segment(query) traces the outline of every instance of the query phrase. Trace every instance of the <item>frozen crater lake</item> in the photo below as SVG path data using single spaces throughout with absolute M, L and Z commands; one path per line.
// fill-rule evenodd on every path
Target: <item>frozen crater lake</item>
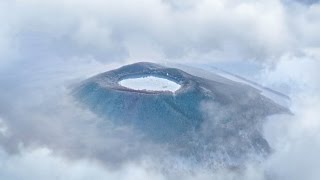
M 130 78 L 124 79 L 118 82 L 119 84 L 120 85 L 127 88 L 136 90 L 155 91 L 167 91 L 174 92 L 180 89 L 181 85 L 180 85 L 175 82 L 168 79 L 154 76 L 144 76 L 146 77 Z

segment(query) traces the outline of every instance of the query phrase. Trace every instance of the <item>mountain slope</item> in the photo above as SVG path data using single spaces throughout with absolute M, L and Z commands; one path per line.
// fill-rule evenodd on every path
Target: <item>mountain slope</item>
M 151 140 L 156 143 L 163 143 L 168 144 L 173 147 L 172 149 L 183 156 L 195 158 L 198 161 L 203 161 L 210 157 L 214 163 L 225 164 L 229 166 L 238 165 L 248 160 L 248 158 L 254 154 L 265 156 L 270 153 L 270 148 L 267 141 L 263 137 L 260 131 L 262 120 L 269 115 L 287 112 L 287 109 L 275 103 L 269 99 L 261 95 L 259 90 L 242 83 L 235 82 L 219 76 L 215 74 L 215 78 L 208 79 L 192 75 L 177 68 L 172 68 L 152 63 L 143 62 L 125 66 L 120 68 L 103 73 L 86 80 L 74 89 L 73 94 L 77 99 L 85 104 L 95 113 L 119 126 L 131 126 Z M 175 93 L 168 91 L 156 91 L 134 90 L 122 86 L 117 82 L 129 78 L 144 77 L 147 76 L 154 76 L 168 79 L 182 85 Z

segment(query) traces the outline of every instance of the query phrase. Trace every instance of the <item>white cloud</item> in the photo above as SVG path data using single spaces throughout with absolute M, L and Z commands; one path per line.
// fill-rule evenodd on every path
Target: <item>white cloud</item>
M 320 87 L 320 83 L 319 79 L 320 75 L 318 68 L 320 67 L 319 58 L 319 51 L 315 49 L 304 51 L 304 54 L 296 56 L 294 55 L 284 55 L 273 69 L 269 70 L 265 73 L 263 78 L 268 85 L 277 87 L 280 84 L 290 84 L 290 95 L 292 99 L 291 111 L 295 114 L 288 116 L 276 116 L 271 118 L 265 126 L 265 134 L 269 142 L 274 147 L 275 152 L 265 165 L 267 169 L 277 175 L 281 179 L 304 179 L 313 180 L 318 179 L 320 175 L 318 170 L 320 159 L 318 155 L 320 144 L 320 115 L 319 111 L 320 107 L 320 97 L 319 93 Z
M 160 180 L 164 179 L 162 175 L 151 170 L 148 170 L 142 166 L 138 166 L 134 164 L 129 164 L 121 169 L 115 169 L 117 170 L 110 169 L 100 166 L 97 162 L 84 160 L 75 161 L 69 161 L 64 159 L 60 157 L 54 156 L 50 150 L 46 148 L 41 148 L 34 150 L 24 150 L 21 154 L 15 155 L 10 155 L 1 150 L 0 153 L 0 159 L 1 163 L 0 168 L 1 179 L 26 179 L 31 180 L 46 179 L 51 180 L 66 179 L 75 180 L 98 179 L 117 179 L 121 180 L 134 179 L 139 179 L 143 180 L 152 178 L 153 179 Z
M 259 165 L 249 165 L 243 179 L 264 179 L 266 173 L 281 179 L 319 179 L 320 175 L 317 170 L 320 160 L 317 153 L 320 149 L 319 97 L 320 21 L 320 4 L 316 2 L 312 3 L 298 3 L 294 1 L 211 0 L 189 1 L 173 0 L 95 0 L 91 1 L 77 0 L 5 0 L 0 3 L 0 142 L 3 149 L 0 153 L 0 178 L 7 179 L 56 179 L 96 179 L 103 177 L 114 179 L 162 179 L 169 178 L 162 172 L 153 171 L 156 160 L 151 159 L 151 164 L 141 164 L 130 156 L 145 153 L 136 147 L 128 147 L 126 137 L 133 135 L 122 129 L 116 131 L 112 136 L 96 128 L 95 123 L 99 123 L 99 119 L 73 102 L 67 93 L 70 85 L 92 75 L 131 61 L 151 61 L 196 62 L 211 63 L 221 61 L 255 61 L 265 67 L 263 71 L 257 72 L 262 84 L 277 89 L 286 90 L 292 98 L 292 106 L 293 116 L 275 116 L 266 124 L 265 133 L 275 152 L 266 163 Z M 212 173 L 202 170 L 193 175 L 178 173 L 176 177 L 188 179 L 234 179 L 236 175 L 228 171 Z M 112 162 L 124 160 L 133 161 L 121 163 L 124 167 L 116 167 L 109 169 L 95 161 L 106 152 L 110 153 L 106 158 Z M 118 138 L 124 132 L 129 133 Z
M 229 0 L 211 1 L 207 0 L 182 2 L 178 1 L 164 1 L 156 0 L 146 1 L 140 0 L 130 1 L 126 0 L 116 1 L 112 0 L 104 1 L 59 1 L 20 0 L 16 2 L 1 2 L 5 13 L 1 19 L 7 26 L 1 27 L 1 32 L 5 30 L 11 34 L 4 34 L 7 44 L 15 41 L 19 45 L 17 51 L 41 42 L 40 46 L 50 46 L 46 49 L 51 55 L 86 56 L 92 56 L 101 61 L 125 60 L 139 58 L 166 59 L 197 61 L 204 60 L 208 61 L 235 60 L 247 59 L 252 60 L 266 60 L 275 59 L 288 52 L 294 52 L 302 47 L 314 47 L 319 46 L 318 36 L 319 20 L 319 3 L 308 6 L 300 4 L 284 3 L 278 0 L 264 1 L 241 1 Z M 35 54 L 35 48 L 30 51 L 23 54 Z M 31 35 L 35 36 L 39 39 L 26 39 Z

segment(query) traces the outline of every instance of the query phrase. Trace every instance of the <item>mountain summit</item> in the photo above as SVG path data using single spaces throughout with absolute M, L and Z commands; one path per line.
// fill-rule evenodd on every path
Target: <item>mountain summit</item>
M 234 166 L 241 164 L 254 154 L 265 156 L 270 153 L 270 147 L 262 135 L 261 128 L 264 119 L 270 115 L 287 112 L 287 109 L 261 94 L 259 90 L 242 83 L 235 82 L 215 74 L 209 79 L 185 72 L 183 70 L 152 63 L 142 62 L 129 65 L 97 75 L 84 81 L 73 90 L 74 96 L 89 107 L 95 113 L 118 126 L 129 126 L 133 127 L 147 138 L 156 143 L 173 145 L 184 156 L 195 157 L 199 162 L 211 157 L 216 162 Z M 180 86 L 176 91 L 144 89 L 143 87 L 139 89 L 131 88 L 120 83 L 124 80 L 147 78 L 145 77 L 154 77 L 172 82 Z

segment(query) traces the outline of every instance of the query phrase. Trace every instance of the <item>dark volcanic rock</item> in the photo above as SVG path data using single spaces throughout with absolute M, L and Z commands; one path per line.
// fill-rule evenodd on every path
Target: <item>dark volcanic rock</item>
M 237 83 L 221 77 L 217 78 L 220 80 L 201 78 L 187 73 L 177 68 L 171 68 L 152 63 L 136 63 L 97 75 L 81 83 L 73 92 L 76 98 L 85 104 L 94 112 L 117 125 L 127 125 L 132 126 L 143 134 L 148 138 L 157 143 L 165 143 L 171 145 L 184 156 L 191 157 L 199 161 L 211 158 L 211 162 L 218 162 L 223 164 L 234 165 L 240 164 L 253 154 L 267 155 L 270 151 L 269 145 L 260 132 L 261 124 L 262 120 L 269 115 L 286 112 L 286 109 L 267 98 L 261 95 L 259 91 L 247 85 Z M 118 82 L 123 79 L 135 77 L 149 76 L 149 75 L 166 78 L 180 84 L 181 88 L 175 92 L 133 90 L 119 85 Z

